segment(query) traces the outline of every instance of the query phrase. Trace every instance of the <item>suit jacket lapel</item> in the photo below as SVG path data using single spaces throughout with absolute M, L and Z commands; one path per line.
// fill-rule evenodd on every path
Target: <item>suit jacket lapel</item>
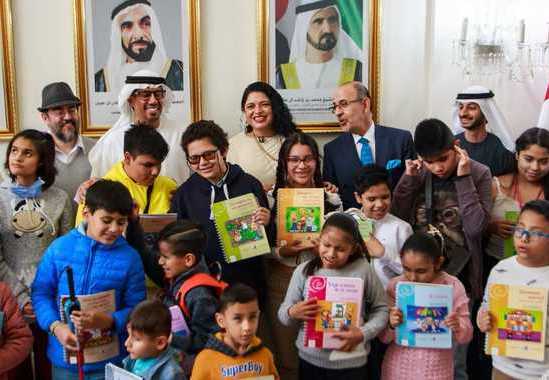
M 383 127 L 378 126 L 376 125 L 374 130 L 375 146 L 375 163 L 380 165 L 386 161 L 384 154 L 388 149 L 388 145 L 387 147 L 388 142 L 384 132 Z
M 352 165 L 350 169 L 360 168 L 361 164 L 360 159 L 357 152 L 355 144 L 354 139 L 351 133 L 347 132 L 343 137 L 344 138 L 343 143 L 343 148 L 341 153 L 345 158 L 344 162 L 350 163 Z

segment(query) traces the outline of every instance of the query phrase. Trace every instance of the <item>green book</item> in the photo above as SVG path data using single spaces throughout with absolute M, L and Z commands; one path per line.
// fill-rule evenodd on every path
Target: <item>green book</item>
M 510 237 L 504 240 L 504 258 L 507 258 L 512 256 L 516 254 L 516 251 L 514 245 L 513 236 Z M 505 214 L 505 220 L 516 223 L 518 220 L 519 211 L 506 211 Z
M 225 256 L 226 262 L 231 263 L 271 252 L 264 226 L 253 222 L 252 217 L 253 213 L 259 208 L 257 201 L 254 195 L 250 193 L 244 195 L 219 202 L 213 203 L 212 210 L 217 231 Z
M 366 218 L 361 217 L 357 219 L 359 230 L 362 237 L 365 241 L 370 239 L 370 236 L 373 235 L 374 231 L 374 225 L 373 220 Z

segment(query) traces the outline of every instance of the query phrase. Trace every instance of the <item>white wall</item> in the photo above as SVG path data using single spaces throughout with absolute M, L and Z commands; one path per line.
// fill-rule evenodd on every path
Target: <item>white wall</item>
M 424 117 L 437 116 L 449 123 L 453 96 L 468 83 L 450 63 L 451 59 L 448 47 L 451 39 L 458 35 L 464 11 L 462 5 L 473 0 L 456 2 L 449 0 L 381 0 L 382 18 L 381 49 L 381 113 L 378 121 L 387 125 L 411 130 Z M 215 120 L 232 135 L 241 130 L 239 105 L 241 94 L 246 85 L 257 79 L 256 0 L 201 0 L 201 77 L 204 118 Z M 19 119 L 21 128 L 37 128 L 41 125 L 36 107 L 41 103 L 41 88 L 51 81 L 65 81 L 75 88 L 73 20 L 73 0 L 12 0 Z M 533 125 L 543 98 L 547 77 L 538 76 L 536 81 L 522 85 L 496 85 L 498 100 L 507 117 L 518 131 Z M 510 0 L 524 4 L 524 17 L 534 18 L 536 12 L 544 17 L 549 13 L 549 3 L 544 0 L 535 0 L 535 8 L 522 0 Z M 316 135 L 321 146 L 335 135 Z M 4 155 L 5 143 L 0 143 L 0 158 Z

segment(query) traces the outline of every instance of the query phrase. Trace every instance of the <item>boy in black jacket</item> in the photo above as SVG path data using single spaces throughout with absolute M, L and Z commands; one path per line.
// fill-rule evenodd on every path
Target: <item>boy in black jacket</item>
M 226 262 L 217 234 L 211 210 L 213 203 L 246 194 L 251 193 L 255 195 L 260 206 L 254 214 L 254 222 L 265 225 L 269 224 L 270 214 L 267 199 L 260 182 L 252 176 L 246 173 L 238 166 L 225 162 L 229 146 L 226 133 L 212 121 L 201 120 L 190 125 L 186 130 L 182 137 L 181 145 L 186 155 L 188 164 L 194 172 L 189 179 L 180 186 L 173 198 L 170 212 L 177 213 L 179 219 L 190 219 L 198 222 L 204 227 L 207 237 L 205 255 L 207 264 L 218 262 L 221 266 L 223 280 L 228 283 L 242 282 L 258 290 L 264 289 L 264 278 L 261 257 L 252 258 L 230 264 Z

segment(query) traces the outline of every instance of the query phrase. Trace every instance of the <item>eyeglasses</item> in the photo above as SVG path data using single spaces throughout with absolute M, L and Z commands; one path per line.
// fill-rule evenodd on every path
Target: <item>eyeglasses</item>
M 549 238 L 549 233 L 545 233 L 540 231 L 533 231 L 529 230 L 519 227 L 515 227 L 514 232 L 514 236 L 517 238 L 522 238 L 525 236 L 528 240 L 533 241 L 540 240 L 538 239 L 545 238 Z
M 197 155 L 187 156 L 187 162 L 191 165 L 198 165 L 200 162 L 201 158 L 202 158 L 207 161 L 211 161 L 215 159 L 218 151 L 218 149 L 207 151 L 206 151 L 201 154 Z
M 338 107 L 342 109 L 346 109 L 351 103 L 360 102 L 364 100 L 364 98 L 357 98 L 359 99 L 349 100 L 344 99 L 337 103 L 332 103 L 332 107 L 331 105 L 329 108 L 332 113 L 335 113 Z
M 135 90 L 132 95 L 142 101 L 147 101 L 154 95 L 155 98 L 160 101 L 161 100 L 165 99 L 166 91 L 163 89 L 160 89 L 156 90 Z
M 302 161 L 304 165 L 310 165 L 317 160 L 316 159 L 313 155 L 308 155 L 302 158 L 298 156 L 289 156 L 287 160 L 287 162 L 293 165 L 299 165 Z

